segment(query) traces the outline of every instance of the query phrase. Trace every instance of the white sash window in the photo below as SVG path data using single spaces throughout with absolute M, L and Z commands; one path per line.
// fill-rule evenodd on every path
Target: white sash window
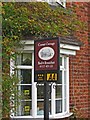
M 17 107 L 16 111 L 14 115 L 14 118 L 43 118 L 44 116 L 44 84 L 42 83 L 38 83 L 34 82 L 34 52 L 30 52 L 26 53 L 23 53 L 17 57 L 17 75 L 19 79 L 19 82 L 17 86 L 19 91 L 18 94 L 22 95 L 20 96 L 22 97 L 18 99 L 19 104 L 20 103 Z M 51 83 L 49 84 L 50 88 L 49 105 L 49 117 L 52 118 L 58 118 L 62 117 L 66 114 L 69 113 L 69 58 L 65 56 L 60 56 L 60 78 L 57 83 Z

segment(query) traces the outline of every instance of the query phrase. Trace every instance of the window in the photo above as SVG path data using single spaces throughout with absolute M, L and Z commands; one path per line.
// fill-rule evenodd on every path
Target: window
M 21 98 L 18 99 L 19 104 L 20 103 L 17 107 L 16 111 L 15 116 L 21 116 L 26 117 L 26 116 L 35 118 L 39 117 L 43 117 L 44 113 L 44 84 L 42 83 L 38 83 L 34 82 L 34 53 L 33 52 L 29 53 L 22 53 L 21 55 L 17 56 L 17 75 L 19 79 L 19 82 L 17 86 L 19 92 L 17 93 L 21 95 Z M 50 95 L 49 98 L 49 113 L 50 117 L 60 116 L 64 115 L 64 114 L 69 112 L 69 82 L 68 76 L 69 70 L 68 63 L 69 65 L 68 58 L 69 57 L 64 56 L 60 56 L 60 78 L 57 83 L 50 83 L 49 86 Z
M 18 98 L 18 103 L 20 103 L 18 107 L 17 108 L 16 115 L 18 116 L 22 116 L 31 115 L 32 103 L 32 53 L 24 53 L 18 56 L 17 57 L 17 68 L 18 66 L 17 75 L 18 79 L 19 77 L 18 90 L 21 98 L 19 100 Z
M 63 7 L 66 7 L 66 0 L 41 0 L 47 2 L 52 5 L 57 5 L 55 6 L 59 5 Z

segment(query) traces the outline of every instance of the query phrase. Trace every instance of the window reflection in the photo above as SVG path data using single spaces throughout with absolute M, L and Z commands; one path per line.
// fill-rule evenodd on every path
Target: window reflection
M 17 57 L 16 65 L 17 64 L 18 65 L 27 65 L 31 66 L 32 64 L 32 54 L 30 53 L 21 53 L 23 54 L 19 54 Z
M 30 115 L 31 113 L 32 108 L 31 103 L 30 101 L 22 101 L 21 104 L 21 115 Z
M 44 113 L 44 101 L 38 101 L 37 104 L 37 115 L 43 115 Z
M 44 99 L 44 86 L 37 86 L 37 98 L 40 99 Z
M 60 100 L 56 100 L 56 113 L 61 113 L 62 111 L 62 101 Z
M 38 101 L 37 104 L 37 115 L 44 115 L 44 101 Z M 49 102 L 49 114 L 51 114 L 51 99 Z
M 22 69 L 21 72 L 21 78 L 22 76 L 21 80 L 22 79 L 21 83 L 24 84 L 31 84 L 32 75 L 32 71 L 27 69 Z
M 31 86 L 23 85 L 21 87 L 22 95 L 22 99 L 29 100 L 31 99 L 31 94 L 32 93 L 31 89 L 32 91 Z
M 59 80 L 55 83 L 59 84 L 62 84 L 62 71 L 60 71 L 59 78 Z
M 60 66 L 62 66 L 62 57 L 60 57 Z
M 60 85 L 56 85 L 56 98 L 61 98 L 62 96 L 62 86 Z
M 64 111 L 66 111 L 67 105 L 66 99 L 64 100 L 65 106 L 64 107 Z

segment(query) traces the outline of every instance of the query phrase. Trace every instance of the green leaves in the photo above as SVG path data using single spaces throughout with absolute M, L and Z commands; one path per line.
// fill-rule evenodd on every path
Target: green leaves
M 57 7 L 54 9 L 50 8 L 49 4 L 48 4 L 44 2 L 37 2 L 23 3 L 19 3 L 15 2 L 17 3 L 3 3 L 3 10 L 4 8 L 3 17 L 3 36 L 7 36 L 6 35 L 10 36 L 10 37 L 14 35 L 15 36 L 28 36 L 32 35 L 36 37 L 42 36 L 43 37 L 48 37 L 53 36 L 51 37 L 58 36 L 67 35 L 77 30 L 77 28 L 80 29 L 82 25 L 79 24 L 82 23 L 78 20 L 76 14 L 70 9 L 65 9 L 58 7 Z
M 21 36 L 21 32 L 24 30 L 27 25 L 26 24 L 28 21 L 28 13 L 27 8 L 21 6 L 20 8 L 16 8 L 16 3 L 3 3 L 3 9 L 4 13 L 2 15 L 3 20 L 2 21 L 3 32 L 3 36 L 9 36 L 7 37 L 11 36 L 10 37 L 14 35 L 16 35 Z
M 48 37 L 53 36 L 51 37 L 57 36 L 61 36 L 70 34 L 71 32 L 75 32 L 77 27 L 78 26 L 79 26 L 78 29 L 82 28 L 81 27 L 78 21 L 80 21 L 77 18 L 76 14 L 70 9 L 65 9 L 58 7 L 57 7 L 54 9 L 50 8 L 50 6 L 46 3 L 36 2 L 38 3 L 33 2 L 29 2 L 31 3 L 25 5 L 28 9 L 29 13 L 29 17 L 28 26 L 26 32 L 27 30 L 26 35 L 28 35 L 26 36 L 31 35 L 39 37 L 40 36 L 44 37 Z M 24 34 L 25 36 L 25 32 L 24 30 Z
M 13 74 L 11 78 L 10 75 L 6 74 L 3 74 L 2 80 L 3 78 L 2 83 L 2 100 L 3 102 L 2 113 L 4 117 L 8 116 L 9 118 L 10 111 L 12 107 L 12 111 L 14 108 L 14 111 L 16 107 L 11 103 L 13 102 L 14 101 L 15 102 L 16 101 L 16 97 L 18 97 L 17 94 L 18 90 L 16 88 L 18 81 L 17 77 L 14 75 Z M 12 101 L 11 102 L 12 99 L 13 98 L 13 101 Z

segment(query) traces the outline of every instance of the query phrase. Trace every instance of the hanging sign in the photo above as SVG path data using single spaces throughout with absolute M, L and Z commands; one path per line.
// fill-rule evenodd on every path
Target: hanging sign
M 35 40 L 34 45 L 34 68 L 35 72 L 34 70 L 35 75 L 33 76 L 35 76 L 34 79 L 35 82 L 42 81 L 42 82 L 45 81 L 51 81 L 56 82 L 58 80 L 59 74 L 59 58 L 60 54 L 59 50 L 60 48 L 59 44 L 60 46 L 59 38 L 48 38 L 50 39 L 39 40 Z

